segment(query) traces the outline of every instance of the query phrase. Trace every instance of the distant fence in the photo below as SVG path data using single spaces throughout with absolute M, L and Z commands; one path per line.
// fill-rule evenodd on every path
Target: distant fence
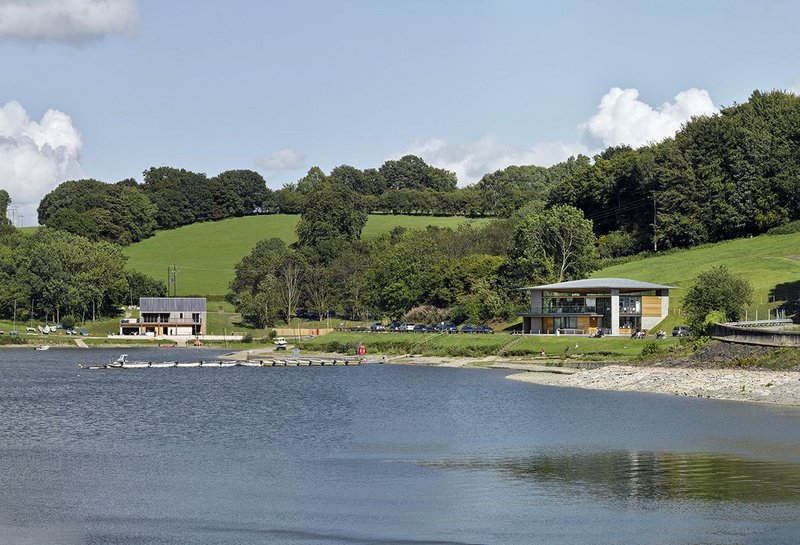
M 713 337 L 723 341 L 766 346 L 785 347 L 800 347 L 800 332 L 784 332 L 767 329 L 758 329 L 751 326 L 742 326 L 730 324 L 715 324 Z

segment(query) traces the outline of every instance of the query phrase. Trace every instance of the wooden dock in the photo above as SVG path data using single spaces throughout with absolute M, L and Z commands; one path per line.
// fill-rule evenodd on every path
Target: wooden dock
M 264 359 L 253 359 L 245 361 L 214 360 L 210 361 L 177 362 L 135 361 L 115 362 L 107 364 L 79 364 L 79 368 L 95 370 L 122 370 L 145 369 L 186 368 L 218 368 L 241 367 L 313 367 L 336 366 L 357 366 L 362 364 L 364 360 L 355 358 L 309 359 L 305 358 L 299 359 L 282 359 L 266 358 Z

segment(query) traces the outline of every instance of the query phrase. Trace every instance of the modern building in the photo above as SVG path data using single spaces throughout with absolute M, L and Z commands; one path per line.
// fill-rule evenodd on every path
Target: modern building
M 126 318 L 120 322 L 120 335 L 148 335 L 152 336 L 183 335 L 205 335 L 207 326 L 206 298 L 181 297 L 150 297 L 139 299 L 140 314 L 139 318 Z
M 670 286 L 617 278 L 599 278 L 578 280 L 545 285 L 519 288 L 530 293 L 530 312 L 518 314 L 523 318 L 523 333 L 568 334 L 594 334 L 600 329 L 607 335 L 630 335 L 640 330 L 644 331 L 654 328 L 667 316 L 669 308 L 669 290 L 675 287 Z

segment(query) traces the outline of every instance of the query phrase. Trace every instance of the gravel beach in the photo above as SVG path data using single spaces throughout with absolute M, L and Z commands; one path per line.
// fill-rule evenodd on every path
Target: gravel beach
M 800 373 L 793 371 L 766 371 L 726 369 L 664 368 L 618 365 L 610 365 L 596 369 L 579 370 L 573 373 L 561 374 L 546 372 L 524 372 L 512 374 L 507 377 L 512 380 L 557 386 L 618 391 L 634 391 L 738 401 L 758 402 L 800 406 Z

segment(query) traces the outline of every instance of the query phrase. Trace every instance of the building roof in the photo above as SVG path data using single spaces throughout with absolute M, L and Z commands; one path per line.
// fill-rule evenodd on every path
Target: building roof
M 638 290 L 670 289 L 674 289 L 675 286 L 664 285 L 620 278 L 595 278 L 570 281 L 545 285 L 520 288 L 522 290 L 564 291 L 577 291 L 607 289 Z
M 143 312 L 205 312 L 206 310 L 206 298 L 178 297 L 146 297 L 140 299 L 140 311 Z

